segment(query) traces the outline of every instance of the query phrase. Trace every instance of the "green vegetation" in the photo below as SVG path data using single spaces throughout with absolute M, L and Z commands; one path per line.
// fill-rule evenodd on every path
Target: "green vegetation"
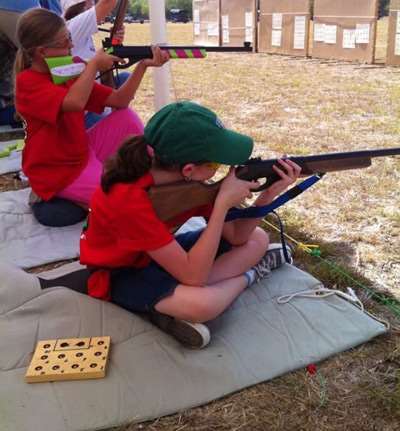
M 129 0 L 129 13 L 136 19 L 148 19 L 149 15 L 149 9 L 148 0 Z M 192 12 L 192 0 L 166 0 L 166 11 L 168 16 L 171 9 L 181 9 L 186 11 L 191 18 Z

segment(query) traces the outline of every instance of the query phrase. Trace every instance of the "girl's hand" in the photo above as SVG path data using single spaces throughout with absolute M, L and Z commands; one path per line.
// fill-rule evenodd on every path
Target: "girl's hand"
M 146 59 L 142 60 L 143 65 L 147 67 L 159 67 L 163 65 L 168 61 L 169 61 L 169 55 L 167 51 L 165 51 L 161 50 L 159 46 L 153 46 L 151 47 L 153 55 L 153 58 L 149 59 Z
M 92 60 L 95 64 L 98 71 L 103 72 L 110 70 L 113 66 L 114 63 L 124 63 L 124 60 L 116 56 L 107 54 L 103 49 L 98 49 L 100 50 L 97 50 L 95 55 Z
M 241 180 L 235 176 L 235 169 L 231 167 L 228 175 L 223 180 L 217 196 L 217 202 L 225 206 L 226 209 L 239 205 L 244 202 L 245 198 L 251 197 L 251 190 L 257 188 L 260 184 L 256 181 L 247 181 Z
M 301 171 L 301 167 L 292 161 L 288 159 L 283 158 L 278 160 L 279 166 L 274 164 L 273 168 L 275 172 L 279 175 L 281 179 L 275 182 L 262 193 L 261 193 L 256 202 L 260 205 L 264 205 L 269 203 L 277 196 L 283 192 L 292 184 L 296 182 L 300 175 Z

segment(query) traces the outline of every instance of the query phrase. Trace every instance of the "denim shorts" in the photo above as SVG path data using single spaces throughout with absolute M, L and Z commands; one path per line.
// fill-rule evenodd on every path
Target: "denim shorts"
M 153 310 L 155 305 L 162 299 L 173 294 L 176 286 L 181 283 L 155 262 L 151 261 L 149 265 L 144 268 L 139 268 L 127 267 L 115 269 L 111 271 L 111 301 L 130 311 L 137 312 L 148 312 Z M 203 229 L 180 234 L 175 237 L 176 241 L 188 252 L 202 234 Z M 217 253 L 218 256 L 230 250 L 231 246 L 226 240 L 221 239 Z

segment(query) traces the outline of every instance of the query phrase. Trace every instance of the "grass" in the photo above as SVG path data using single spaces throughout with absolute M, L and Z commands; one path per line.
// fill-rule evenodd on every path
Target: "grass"
M 210 54 L 206 60 L 171 60 L 171 100 L 190 99 L 206 105 L 217 112 L 225 124 L 253 137 L 255 141 L 255 156 L 274 157 L 283 154 L 306 154 L 399 146 L 400 74 L 398 69 L 389 67 L 370 68 L 355 64 L 328 62 L 262 54 Z M 262 430 L 347 431 L 398 430 L 400 421 L 400 388 L 399 384 L 400 344 L 399 331 L 395 329 L 387 335 L 318 364 L 318 374 L 311 376 L 304 370 L 299 370 L 200 407 L 145 423 L 118 427 L 113 431 L 156 430 Z M 328 259 L 370 288 L 400 298 L 400 192 L 400 158 L 386 158 L 373 161 L 373 166 L 365 170 L 328 174 L 314 189 L 307 192 L 281 210 L 289 234 L 300 241 L 320 245 L 323 257 Z M 319 260 L 298 251 L 296 258 L 297 264 L 322 280 L 327 287 L 344 288 L 353 284 Z M 153 101 L 152 73 L 148 72 L 132 105 L 145 122 L 154 112 Z M 168 36 L 170 44 L 192 44 L 192 24 L 168 24 Z M 126 28 L 126 44 L 150 44 L 149 25 L 128 24 Z M 356 287 L 356 291 L 369 309 L 398 325 L 399 321 L 383 306 L 371 300 L 370 292 Z M 378 27 L 377 58 L 382 60 L 385 55 L 387 20 L 380 20 Z M 20 187 L 11 176 L 1 176 L 0 184 L 2 190 Z

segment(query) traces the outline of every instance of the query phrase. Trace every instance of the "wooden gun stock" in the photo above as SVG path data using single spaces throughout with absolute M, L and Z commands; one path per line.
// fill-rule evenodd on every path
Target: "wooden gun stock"
M 211 184 L 206 184 L 198 182 L 182 182 L 152 187 L 149 191 L 150 198 L 157 214 L 162 221 L 168 221 L 191 209 L 213 203 L 218 193 L 221 181 Z M 312 156 L 288 157 L 302 167 L 302 176 L 307 176 L 312 174 L 365 168 L 370 166 L 373 158 L 400 155 L 400 147 L 380 150 L 368 150 L 351 152 L 333 153 Z M 280 178 L 271 167 L 276 164 L 278 159 L 263 160 L 259 159 L 250 159 L 246 164 L 235 169 L 238 178 L 249 181 L 265 178 L 266 182 L 257 191 L 265 189 Z
M 209 184 L 198 182 L 187 182 L 183 181 L 170 184 L 151 187 L 148 194 L 158 217 L 164 221 L 170 220 L 185 212 L 197 207 L 213 203 L 218 193 L 221 182 Z

